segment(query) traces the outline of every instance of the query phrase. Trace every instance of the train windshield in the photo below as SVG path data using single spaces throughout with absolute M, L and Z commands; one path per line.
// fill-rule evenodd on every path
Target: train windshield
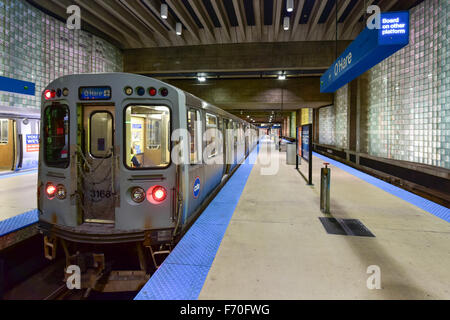
M 131 105 L 126 108 L 125 113 L 125 118 L 126 130 L 125 134 L 126 166 L 131 169 L 150 169 L 167 167 L 170 163 L 170 109 L 166 106 L 153 106 Z
M 68 167 L 70 159 L 69 158 L 69 108 L 65 105 L 55 104 L 46 108 L 44 115 L 44 156 L 46 164 L 51 167 L 65 168 Z

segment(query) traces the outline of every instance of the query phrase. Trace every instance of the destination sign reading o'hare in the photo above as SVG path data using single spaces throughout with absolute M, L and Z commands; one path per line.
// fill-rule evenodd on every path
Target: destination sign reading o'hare
M 79 90 L 79 99 L 82 100 L 110 100 L 111 98 L 111 87 L 107 86 L 103 87 L 80 87 Z
M 380 29 L 369 29 L 366 27 L 324 74 L 321 78 L 321 93 L 328 93 L 334 92 L 357 77 L 396 52 L 409 44 L 409 11 L 401 12 L 394 12 L 382 13 L 380 19 Z

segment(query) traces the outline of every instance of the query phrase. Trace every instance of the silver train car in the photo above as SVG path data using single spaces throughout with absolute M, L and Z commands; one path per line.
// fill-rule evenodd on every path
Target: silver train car
M 148 280 L 151 270 L 158 267 L 158 258 L 168 253 L 240 164 L 257 144 L 259 133 L 254 126 L 184 91 L 153 78 L 125 73 L 66 75 L 50 83 L 42 94 L 42 105 L 38 184 L 39 229 L 44 235 L 45 256 L 51 260 L 56 258 L 57 251 L 65 252 L 66 268 L 73 265 L 81 267 L 83 288 L 112 292 L 137 290 Z M 123 246 L 136 257 L 138 269 L 120 270 L 109 264 L 108 250 L 117 255 Z

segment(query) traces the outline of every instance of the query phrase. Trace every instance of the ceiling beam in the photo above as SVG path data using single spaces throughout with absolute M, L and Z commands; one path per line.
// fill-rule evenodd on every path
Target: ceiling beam
M 93 15 L 89 12 L 83 12 L 82 16 L 82 20 L 86 21 L 89 24 L 96 28 L 127 48 L 139 48 L 142 44 L 135 39 L 129 39 L 126 37 L 126 33 L 122 32 L 120 26 L 105 23 L 104 21 Z M 69 5 L 69 2 L 63 2 L 60 0 L 57 1 L 55 0 L 50 1 L 46 0 L 35 0 L 34 2 L 44 8 L 52 8 L 53 12 L 62 18 L 66 18 L 68 16 L 66 10 Z
M 280 81 L 276 79 L 231 79 L 223 80 L 209 79 L 203 84 L 199 85 L 197 79 L 189 80 L 170 80 L 169 83 L 198 97 L 222 109 L 241 111 L 250 109 L 283 112 L 290 110 L 294 111 L 299 109 L 308 107 L 313 108 L 331 104 L 333 100 L 333 94 L 324 93 L 320 93 L 320 77 L 304 77 L 298 78 L 288 79 L 284 81 Z
M 281 0 L 274 0 L 274 12 L 272 31 L 273 29 L 273 41 L 277 41 L 279 37 L 280 28 L 281 24 L 281 17 L 283 1 Z
M 335 39 L 336 27 L 336 5 L 335 5 L 327 20 L 323 38 L 324 40 Z M 336 0 L 337 5 L 338 7 L 337 16 L 338 20 L 340 19 L 348 5 L 350 4 L 351 0 Z M 339 23 L 338 25 L 338 36 L 339 34 Z
M 228 19 L 226 15 L 225 9 L 224 9 L 222 0 L 211 0 L 211 3 L 216 14 L 222 27 L 221 29 L 223 30 L 228 40 L 231 41 L 230 26 Z
M 296 36 L 296 33 L 299 28 L 299 23 L 304 5 L 305 4 L 305 0 L 298 0 L 296 4 L 295 11 L 294 21 L 290 22 L 292 23 L 292 29 L 291 33 L 290 40 L 294 40 Z
M 362 16 L 364 15 L 366 11 L 366 7 L 364 1 L 358 1 L 357 3 L 345 20 L 342 28 L 341 29 L 341 39 L 348 39 L 353 32 L 354 29 L 361 17 Z M 393 2 L 395 1 L 390 1 Z
M 329 41 L 320 41 L 298 42 L 289 42 L 222 44 L 186 46 L 179 47 L 175 50 L 170 47 L 124 50 L 124 68 L 125 72 L 144 74 L 169 73 L 223 72 L 285 70 L 327 70 L 335 59 L 335 42 Z M 342 50 L 349 45 L 349 41 L 338 42 L 338 49 Z
M 312 11 L 312 13 L 309 19 L 308 27 L 306 35 L 306 39 L 308 40 L 314 40 L 312 39 L 311 39 L 312 33 L 312 31 L 319 27 L 318 22 L 320 18 L 327 3 L 327 2 L 328 1 L 324 0 L 319 3 L 315 2 L 314 7 Z
M 210 41 L 213 42 L 215 41 L 215 38 L 213 30 L 214 30 L 214 25 L 202 1 L 200 0 L 188 0 L 188 1 L 198 18 L 202 24 L 206 31 L 206 32 L 210 38 Z
M 134 31 L 134 34 L 138 35 L 141 40 L 145 46 L 153 46 L 158 44 L 153 37 L 152 30 L 148 29 L 144 24 L 138 22 L 136 18 L 121 6 L 114 2 L 110 1 L 104 1 L 100 2 L 84 0 L 75 0 L 75 2 L 85 7 L 92 7 L 100 16 L 105 13 L 108 13 L 114 17 L 113 20 L 119 21 L 126 26 Z M 147 32 L 143 31 L 147 29 Z M 110 19 L 112 17 L 107 17 Z
M 246 38 L 245 29 L 245 17 L 243 17 L 244 9 L 242 6 L 243 6 L 243 2 L 240 0 L 233 0 L 233 5 L 237 19 L 238 25 L 238 30 L 241 36 L 241 41 L 244 42 L 245 42 Z
M 259 0 L 253 0 L 253 4 L 255 20 L 255 26 L 257 33 L 257 40 L 260 41 L 262 40 L 262 18 L 261 1 Z
M 381 0 L 379 4 L 377 5 L 381 8 L 381 12 L 386 12 L 390 11 L 392 7 L 397 4 L 405 1 L 403 0 L 399 1 L 385 0 Z

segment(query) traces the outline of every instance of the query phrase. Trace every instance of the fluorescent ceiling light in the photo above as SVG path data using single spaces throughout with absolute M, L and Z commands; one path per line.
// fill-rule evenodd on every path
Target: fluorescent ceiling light
M 160 12 L 162 20 L 163 19 L 167 19 L 168 17 L 168 8 L 167 4 L 161 4 L 161 8 Z
M 286 8 L 287 12 L 293 12 L 294 8 L 294 1 L 292 0 L 287 0 L 286 4 Z
M 290 26 L 290 19 L 289 17 L 285 17 L 283 23 L 283 28 L 285 31 L 289 30 Z
M 176 34 L 179 36 L 181 36 L 182 32 L 182 24 L 178 22 L 177 24 L 176 22 Z

